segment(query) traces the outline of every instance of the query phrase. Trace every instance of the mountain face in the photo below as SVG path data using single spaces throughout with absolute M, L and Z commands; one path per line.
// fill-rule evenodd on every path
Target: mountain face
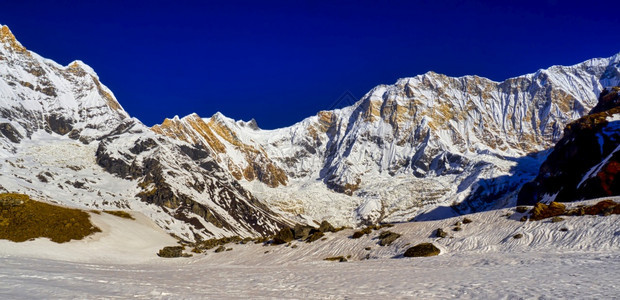
M 224 117 L 219 114 L 208 120 L 203 120 L 196 113 L 181 119 L 177 117 L 170 119 L 166 119 L 163 124 L 153 126 L 152 130 L 157 133 L 175 138 L 193 144 L 198 144 L 207 149 L 218 162 L 226 167 L 234 178 L 238 180 L 244 179 L 250 181 L 257 179 L 270 187 L 276 187 L 287 184 L 288 178 L 284 170 L 278 167 L 269 159 L 267 154 L 262 147 L 241 142 L 233 131 L 228 127 Z M 239 123 L 252 130 L 258 129 L 254 126 L 247 127 L 245 123 Z
M 511 202 L 521 186 L 536 176 L 536 171 L 550 148 L 559 140 L 566 124 L 585 115 L 596 104 L 598 95 L 604 87 L 618 84 L 620 77 L 620 54 L 610 58 L 594 59 L 572 66 L 556 66 L 530 74 L 498 82 L 475 76 L 453 78 L 431 72 L 414 77 L 401 79 L 393 85 L 381 85 L 372 90 L 352 106 L 343 109 L 321 112 L 290 127 L 273 130 L 261 130 L 254 124 L 232 120 L 219 114 L 204 119 L 195 114 L 180 119 L 176 117 L 152 128 L 157 133 L 203 146 L 219 162 L 258 198 L 292 217 L 303 215 L 316 219 L 327 219 L 337 224 L 351 224 L 407 220 L 420 213 L 422 208 L 444 203 L 460 204 L 454 207 L 461 212 L 483 209 Z
M 88 143 L 115 127 L 123 120 L 129 118 L 110 90 L 100 83 L 99 79 L 93 70 L 80 61 L 75 61 L 65 68 L 50 60 L 45 59 L 25 49 L 15 38 L 7 26 L 0 26 L 0 62 L 2 66 L 0 70 L 0 110 L 2 134 L 11 142 L 16 143 L 25 138 L 29 138 L 38 130 L 61 135 L 67 135 L 74 139 Z M 3 144 L 11 148 L 3 139 Z
M 126 113 L 108 88 L 104 86 L 91 68 L 78 60 L 65 67 L 25 49 L 15 38 L 7 26 L 0 26 L 0 191 L 22 192 L 41 199 L 83 208 L 136 210 L 144 213 L 169 232 L 187 240 L 235 235 L 244 236 L 268 235 L 274 233 L 287 222 L 260 202 L 202 149 L 187 143 L 156 134 L 143 124 Z
M 335 225 L 345 225 L 408 220 L 442 204 L 452 204 L 453 211 L 463 213 L 513 204 L 522 185 L 537 177 L 539 167 L 549 153 L 548 149 L 561 139 L 563 128 L 595 107 L 597 96 L 605 87 L 618 85 L 620 78 L 620 54 L 610 58 L 594 59 L 572 66 L 558 66 L 499 82 L 475 76 L 454 78 L 431 72 L 374 88 L 351 107 L 319 113 L 289 127 L 264 131 L 254 122 L 235 121 L 218 113 L 206 119 L 194 114 L 181 118 L 166 119 L 162 124 L 149 128 L 127 114 L 91 68 L 79 61 L 62 66 L 25 49 L 4 25 L 0 29 L 0 191 L 22 192 L 43 200 L 84 208 L 137 210 L 144 213 L 169 232 L 187 240 L 236 235 L 245 236 L 270 235 L 286 224 L 327 219 Z
M 604 90 L 601 94 L 599 102 L 589 114 L 567 125 L 562 138 L 555 146 L 552 152 L 541 166 L 539 173 L 533 181 L 524 185 L 519 194 L 518 204 L 533 204 L 539 202 L 549 202 L 553 201 L 566 202 L 620 195 L 620 87 L 614 87 L 609 90 Z

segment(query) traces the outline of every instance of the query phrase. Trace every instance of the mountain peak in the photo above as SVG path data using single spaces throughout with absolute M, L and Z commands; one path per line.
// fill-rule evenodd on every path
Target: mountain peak
M 228 125 L 236 123 L 237 122 L 233 119 L 226 116 L 220 112 L 219 111 L 214 114 L 210 118 L 212 121 Z
M 214 113 L 211 118 L 218 119 L 227 119 L 227 117 L 220 112 L 219 111 L 215 113 Z
M 5 48 L 9 49 L 10 50 L 18 52 L 23 53 L 27 52 L 26 48 L 21 45 L 22 44 L 18 42 L 15 37 L 12 33 L 8 26 L 4 25 L 0 25 L 0 42 L 4 44 Z
M 239 124 L 244 127 L 247 127 L 254 130 L 259 130 L 260 128 L 257 123 L 257 122 L 253 117 L 251 120 L 247 121 L 242 121 L 244 120 L 237 121 L 237 124 Z
M 75 60 L 69 64 L 64 68 L 66 68 L 73 71 L 83 71 L 93 76 L 98 79 L 99 78 L 96 72 L 91 67 L 80 60 Z

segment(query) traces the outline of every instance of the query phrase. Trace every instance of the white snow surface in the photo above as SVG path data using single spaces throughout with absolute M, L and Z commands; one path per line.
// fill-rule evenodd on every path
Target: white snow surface
M 4 284 L 0 285 L 0 297 L 13 299 L 30 298 L 113 298 L 164 299 L 197 298 L 239 299 L 243 298 L 262 299 L 273 298 L 300 299 L 453 298 L 478 299 L 599 299 L 616 297 L 619 290 L 620 274 L 616 271 L 620 266 L 620 216 L 574 216 L 557 223 L 546 221 L 518 222 L 521 215 L 509 208 L 467 215 L 474 222 L 461 225 L 464 230 L 456 232 L 449 229 L 463 217 L 423 222 L 400 223 L 388 229 L 403 235 L 390 246 L 382 247 L 377 244 L 378 231 L 359 239 L 349 239 L 352 229 L 326 235 L 326 239 L 309 244 L 295 241 L 291 245 L 269 246 L 250 244 L 228 244 L 232 250 L 214 254 L 214 250 L 189 258 L 166 259 L 156 257 L 154 253 L 158 246 L 172 245 L 173 241 L 142 216 L 133 221 L 102 215 L 92 220 L 105 231 L 88 239 L 59 245 L 46 240 L 39 240 L 17 244 L 5 241 L 0 242 L 0 278 Z M 422 242 L 432 242 L 443 251 L 438 257 L 404 258 L 400 255 L 410 246 Z M 322 261 L 326 257 L 352 255 L 349 263 Z M 432 232 L 441 226 L 450 236 L 443 239 L 435 238 Z M 594 204 L 598 199 L 569 205 Z M 517 233 L 524 234 L 521 239 L 512 238 Z M 514 214 L 507 219 L 506 213 Z

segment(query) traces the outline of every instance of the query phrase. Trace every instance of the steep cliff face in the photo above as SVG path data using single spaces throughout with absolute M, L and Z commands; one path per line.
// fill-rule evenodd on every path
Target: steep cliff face
M 271 187 L 285 186 L 288 180 L 285 171 L 275 165 L 261 146 L 250 142 L 244 142 L 236 133 L 236 123 L 233 129 L 228 126 L 226 118 L 219 113 L 208 119 L 202 119 L 196 113 L 180 119 L 176 117 L 172 119 L 167 119 L 160 125 L 156 125 L 151 128 L 154 132 L 181 140 L 193 144 L 202 146 L 219 163 L 227 168 L 232 176 L 237 180 L 244 179 L 249 181 L 258 180 Z M 249 127 L 244 123 L 240 123 L 246 129 L 253 130 L 257 127 Z
M 116 127 L 123 120 L 129 117 L 108 88 L 101 84 L 97 75 L 92 69 L 80 61 L 75 61 L 67 66 L 62 66 L 27 50 L 17 41 L 7 26 L 0 26 L 0 111 L 2 134 L 13 142 L 18 142 L 24 138 L 29 138 L 38 130 L 64 135 L 85 142 L 89 142 Z
M 78 60 L 64 67 L 27 50 L 15 38 L 7 26 L 0 26 L 0 191 L 22 192 L 48 201 L 86 208 L 108 209 L 115 208 L 138 210 L 149 216 L 164 229 L 186 240 L 234 235 L 247 236 L 267 235 L 276 232 L 286 221 L 259 202 L 201 148 L 179 140 L 157 135 L 137 120 L 129 117 L 108 88 L 104 86 L 91 68 Z
M 497 205 L 498 198 L 509 199 L 526 182 L 535 176 L 542 156 L 535 154 L 549 148 L 560 139 L 565 125 L 587 113 L 596 103 L 597 96 L 605 86 L 618 84 L 620 77 L 620 54 L 610 58 L 594 59 L 572 66 L 558 66 L 499 82 L 475 76 L 454 78 L 431 72 L 414 77 L 401 79 L 396 84 L 377 86 L 351 107 L 332 111 L 323 111 L 290 127 L 274 130 L 260 130 L 218 115 L 204 120 L 194 115 L 178 120 L 167 120 L 165 124 L 152 128 L 157 132 L 171 136 L 197 136 L 195 127 L 208 132 L 201 141 L 191 141 L 211 146 L 219 162 L 236 161 L 226 168 L 233 174 L 239 173 L 240 166 L 254 165 L 251 156 L 216 150 L 218 143 L 238 149 L 256 149 L 261 155 L 263 169 L 261 178 L 238 176 L 242 183 L 261 199 L 293 214 L 306 214 L 319 219 L 326 217 L 337 223 L 373 222 L 380 220 L 405 220 L 415 215 L 421 207 L 439 203 L 464 202 L 463 210 L 476 210 L 489 205 Z M 284 170 L 287 185 L 274 185 L 269 178 L 282 178 L 280 170 Z M 164 130 L 169 124 L 174 124 L 175 130 Z M 203 127 L 189 124 L 202 122 Z M 272 169 L 278 171 L 267 176 Z
M 566 202 L 609 196 L 620 195 L 620 100 L 620 87 L 614 87 L 601 93 L 599 102 L 589 114 L 567 125 L 562 138 L 555 146 L 553 150 L 541 167 L 537 177 L 521 189 L 518 200 L 518 204 L 533 204 L 539 202 L 549 202 L 553 201 Z
M 143 202 L 160 207 L 176 219 L 189 224 L 196 238 L 237 235 L 242 236 L 269 235 L 274 233 L 287 222 L 257 200 L 212 159 L 204 149 L 181 142 L 176 142 L 162 136 L 158 136 L 142 124 L 134 120 L 125 123 L 122 127 L 104 138 L 99 142 L 96 154 L 96 162 L 108 172 L 136 183 L 140 190 L 136 196 Z

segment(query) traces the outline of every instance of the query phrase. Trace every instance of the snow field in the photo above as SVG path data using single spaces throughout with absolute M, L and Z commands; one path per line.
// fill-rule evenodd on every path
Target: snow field
M 269 246 L 228 244 L 234 250 L 216 253 L 211 250 L 191 258 L 165 259 L 156 257 L 155 253 L 161 246 L 174 245 L 174 240 L 138 213 L 136 222 L 103 214 L 93 216 L 93 221 L 105 231 L 88 240 L 59 245 L 43 240 L 18 244 L 2 241 L 0 245 L 1 280 L 0 297 L 9 298 L 109 298 L 168 299 L 217 298 L 351 299 L 392 298 L 537 299 L 571 298 L 596 299 L 616 297 L 618 290 L 620 258 L 617 254 L 620 247 L 620 215 L 567 217 L 562 222 L 552 223 L 548 220 L 529 222 L 518 221 L 521 215 L 512 209 L 502 209 L 467 215 L 473 222 L 461 225 L 462 231 L 452 231 L 453 225 L 464 217 L 432 221 L 401 223 L 386 229 L 403 235 L 391 245 L 381 248 L 375 238 L 380 230 L 359 239 L 350 239 L 353 229 L 326 235 L 326 239 L 309 244 L 295 241 L 291 245 Z M 426 258 L 400 258 L 401 254 L 411 245 L 430 241 L 442 249 L 442 255 Z M 326 257 L 351 255 L 351 261 L 346 263 L 322 261 Z M 443 228 L 450 236 L 442 239 L 434 237 L 433 230 Z M 520 240 L 512 237 L 517 233 L 524 234 Z M 594 204 L 599 199 L 580 203 Z

